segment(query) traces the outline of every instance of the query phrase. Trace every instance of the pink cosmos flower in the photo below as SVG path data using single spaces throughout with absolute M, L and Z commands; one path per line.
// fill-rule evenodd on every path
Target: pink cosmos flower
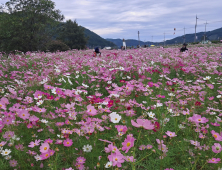
M 106 153 L 119 151 L 117 147 L 115 145 L 114 147 L 112 143 L 107 146 L 109 147 L 105 147 L 105 151 Z
M 124 134 L 127 130 L 127 126 L 123 125 L 115 125 L 115 129 L 116 127 L 118 132 L 123 132 Z
M 220 144 L 218 143 L 214 143 L 214 145 L 212 147 L 212 151 L 215 153 L 220 153 L 222 150 L 222 148 Z
M 205 84 L 211 89 L 215 88 L 214 87 L 214 85 L 212 84 Z
M 116 166 L 117 164 L 117 167 L 122 167 L 122 165 L 121 165 L 124 161 L 124 157 L 120 152 L 118 153 L 110 153 L 112 154 L 108 156 L 109 162 L 110 160 L 113 164 L 113 166 Z
M 95 106 L 89 105 L 87 107 L 87 113 L 91 116 L 95 116 L 97 114 L 97 110 L 93 107 Z
M 18 113 L 19 113 L 18 116 L 24 120 L 29 119 L 30 114 L 29 114 L 27 110 L 19 110 Z
M 146 149 L 152 149 L 153 146 L 148 144 L 146 147 L 148 148 Z
M 219 158 L 213 158 L 209 160 L 208 159 L 208 163 L 215 163 L 215 164 L 220 162 L 222 160 Z
M 30 142 L 28 146 L 29 147 L 34 148 L 32 147 L 38 146 L 41 140 L 35 140 L 35 142 Z
M 136 160 L 136 158 L 135 160 L 133 156 L 126 156 L 124 159 L 128 162 L 135 162 Z
M 178 136 L 174 133 L 176 132 L 172 132 L 168 131 L 166 133 L 169 137 L 173 137 Z
M 3 141 L 0 143 L 0 147 L 2 147 L 8 142 Z
M 217 142 L 218 141 L 222 141 L 222 136 L 218 133 L 213 130 L 212 129 L 211 133 Z
M 29 150 L 27 151 L 29 152 L 25 152 L 31 155 L 32 156 L 38 154 L 36 152 Z
M 85 158 L 80 156 L 80 158 L 79 156 L 76 160 L 78 164 L 84 164 L 86 160 Z
M 43 160 L 44 160 L 50 157 L 50 153 L 48 152 L 44 153 L 43 152 L 40 156 L 42 161 Z
M 40 147 L 40 152 L 43 153 L 47 153 L 50 147 L 48 143 L 43 143 Z
M 69 147 L 73 144 L 72 139 L 67 138 L 67 139 L 63 141 L 63 145 L 67 147 Z
M 146 145 L 141 145 L 139 148 L 139 150 L 145 150 L 147 148 Z
M 196 141 L 190 140 L 191 144 L 195 146 L 200 146 L 200 142 Z
M 201 115 L 196 114 L 195 113 L 192 117 L 193 122 L 198 123 L 205 123 L 209 121 L 209 120 L 204 117 L 201 117 Z
M 135 121 L 131 120 L 131 124 L 136 127 L 143 127 L 144 129 L 151 130 L 155 128 L 151 121 L 147 119 L 137 119 L 136 122 L 137 120 L 137 124 Z
M 129 135 L 127 135 L 127 139 L 126 137 L 124 141 L 122 144 L 123 145 L 122 150 L 125 151 L 126 154 L 128 152 L 130 148 L 134 146 L 134 141 L 137 140 L 133 137 Z
M 216 126 L 220 126 L 220 124 L 216 123 L 217 122 L 213 123 L 211 121 L 211 125 Z
M 213 100 L 214 98 L 214 96 L 210 97 L 208 97 L 209 100 Z
M 164 170 L 175 170 L 172 168 L 167 168 Z
M 46 143 L 52 143 L 54 141 L 50 139 L 50 138 L 48 139 L 47 139 L 43 142 Z
M 16 167 L 18 163 L 17 162 L 15 159 L 9 161 L 11 167 Z
M 4 117 L 3 120 L 3 124 L 8 125 L 12 124 L 12 120 L 15 120 L 13 119 L 12 118 L 7 116 L 8 117 Z

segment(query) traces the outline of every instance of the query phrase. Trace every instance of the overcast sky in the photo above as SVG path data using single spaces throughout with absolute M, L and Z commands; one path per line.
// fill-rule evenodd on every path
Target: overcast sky
M 123 0 L 53 0 L 56 5 L 56 9 L 60 9 L 66 20 L 71 19 L 76 19 L 78 24 L 94 32 L 104 38 L 113 38 L 138 39 L 138 30 L 140 33 L 140 41 L 151 41 L 153 35 L 153 41 L 164 41 L 164 32 L 166 32 L 165 37 L 167 40 L 184 34 L 184 27 L 186 28 L 185 33 L 195 33 L 196 13 L 198 18 L 197 23 L 197 32 L 201 32 L 205 30 L 205 22 L 208 22 L 206 29 L 209 31 L 222 27 L 222 0 L 127 0 L 129 1 Z M 1 4 L 7 2 L 7 0 L 0 0 Z M 174 32 L 174 28 L 176 28 L 175 35 Z

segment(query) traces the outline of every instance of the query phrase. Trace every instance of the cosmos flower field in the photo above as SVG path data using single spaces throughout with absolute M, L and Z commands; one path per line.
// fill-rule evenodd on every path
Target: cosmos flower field
M 2 57 L 0 65 L 0 163 L 1 169 L 34 170 L 42 169 L 47 170 L 97 169 L 170 170 L 207 170 L 211 169 L 222 170 L 222 91 L 222 46 L 189 47 L 189 52 L 180 53 L 178 48 L 166 48 L 138 49 L 123 51 L 118 50 L 102 51 L 102 57 L 92 58 L 93 50 L 80 51 L 74 50 L 65 52 L 49 53 L 31 53 L 11 55 L 9 59 Z

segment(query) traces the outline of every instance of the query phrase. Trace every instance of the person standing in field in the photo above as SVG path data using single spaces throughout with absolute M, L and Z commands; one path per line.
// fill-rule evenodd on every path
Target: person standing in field
M 126 43 L 124 39 L 123 40 L 123 50 L 126 50 Z
M 92 56 L 96 57 L 97 56 L 101 56 L 101 52 L 100 52 L 98 47 L 97 46 L 94 50 L 94 55 Z
M 187 45 L 188 44 L 184 43 L 182 49 L 181 47 L 180 52 L 184 52 L 188 50 L 186 47 Z

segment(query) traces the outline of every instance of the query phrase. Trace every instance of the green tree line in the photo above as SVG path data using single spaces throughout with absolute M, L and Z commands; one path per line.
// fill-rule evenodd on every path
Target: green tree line
M 0 51 L 8 53 L 18 50 L 23 52 L 32 51 L 54 51 L 58 50 L 62 51 L 70 49 L 84 49 L 87 43 L 87 39 L 84 34 L 84 29 L 78 25 L 76 21 L 69 20 L 64 23 L 62 23 L 64 16 L 62 15 L 60 10 L 55 9 L 55 3 L 50 0 L 10 0 L 0 7 Z

